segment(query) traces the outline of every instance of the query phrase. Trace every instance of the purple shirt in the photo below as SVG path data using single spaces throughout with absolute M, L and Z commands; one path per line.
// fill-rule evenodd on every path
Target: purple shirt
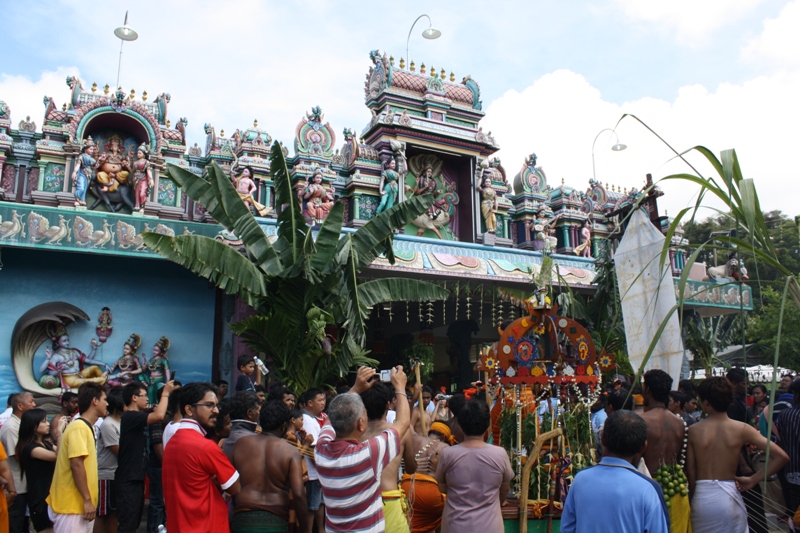
M 479 448 L 468 448 L 462 445 L 442 449 L 436 475 L 437 479 L 447 484 L 447 495 L 442 524 L 442 533 L 466 531 L 487 532 L 503 531 L 503 522 L 499 496 L 500 486 L 511 481 L 514 475 L 507 453 L 502 447 L 489 445 Z

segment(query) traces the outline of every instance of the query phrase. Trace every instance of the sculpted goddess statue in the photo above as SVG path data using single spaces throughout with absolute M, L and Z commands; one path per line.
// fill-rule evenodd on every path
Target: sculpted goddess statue
M 76 161 L 74 170 L 72 176 L 75 199 L 74 206 L 86 206 L 85 200 L 88 187 L 92 174 L 92 170 L 95 166 L 96 162 L 94 158 L 95 146 L 90 137 L 82 148 L 81 153 Z
M 322 184 L 322 172 L 319 167 L 315 167 L 311 181 L 304 189 L 302 198 L 305 202 L 305 210 L 306 218 L 311 219 L 312 223 L 320 223 L 323 221 L 334 204 L 332 195 L 328 192 Z
M 158 392 L 161 386 L 170 380 L 171 374 L 167 354 L 170 347 L 170 341 L 168 337 L 162 336 L 154 345 L 152 353 L 152 358 L 147 363 L 147 367 L 148 399 L 148 404 L 156 404 L 158 401 Z
M 252 178 L 253 174 L 252 168 L 246 165 L 234 180 L 236 189 L 240 197 L 245 204 L 254 208 L 260 217 L 267 216 L 271 209 L 261 204 L 255 200 L 253 193 L 258 189 Z
M 135 210 L 144 211 L 144 206 L 148 199 L 150 188 L 154 186 L 152 171 L 150 167 L 149 155 L 145 144 L 141 144 L 137 150 L 136 155 L 137 159 L 133 164 L 133 181 L 135 200 Z
M 492 179 L 488 177 L 483 180 L 483 186 L 478 185 L 477 187 L 481 194 L 481 211 L 484 221 L 487 233 L 495 233 L 496 229 L 497 195 L 496 191 L 492 187 Z
M 591 243 L 592 231 L 591 233 L 592 226 L 591 221 L 587 220 L 581 230 L 581 237 L 582 241 L 581 244 L 574 248 L 573 252 L 577 255 L 580 255 L 584 257 L 591 257 Z
M 141 337 L 134 333 L 130 337 L 123 345 L 123 354 L 111 368 L 108 383 L 112 386 L 123 386 L 134 381 L 136 379 L 144 379 L 142 366 L 136 354 L 141 342 Z
M 52 348 L 48 348 L 45 353 L 46 359 L 39 368 L 39 372 L 43 374 L 40 380 L 41 384 L 47 375 L 58 379 L 62 388 L 67 389 L 79 388 L 84 382 L 91 382 L 105 384 L 108 378 L 109 367 L 102 361 L 93 358 L 99 344 L 97 340 L 92 340 L 92 348 L 88 355 L 75 348 L 70 348 L 70 342 L 66 327 L 59 323 L 47 328 L 47 332 L 52 341 Z
M 395 171 L 396 165 L 395 159 L 389 159 L 385 165 L 385 170 L 382 172 L 379 186 L 381 197 L 381 201 L 376 211 L 376 215 L 394 206 L 397 202 L 399 173 Z

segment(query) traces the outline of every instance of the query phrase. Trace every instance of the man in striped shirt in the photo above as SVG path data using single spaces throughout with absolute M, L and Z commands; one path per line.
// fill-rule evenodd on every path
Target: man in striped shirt
M 363 367 L 359 369 L 356 383 L 349 393 L 337 396 L 328 406 L 328 420 L 321 432 L 317 441 L 315 457 L 326 510 L 326 530 L 331 533 L 356 531 L 360 533 L 383 533 L 385 526 L 380 481 L 382 470 L 400 453 L 400 437 L 408 430 L 410 423 L 410 410 L 405 389 L 407 377 L 400 366 L 391 369 L 391 383 L 395 395 L 404 396 L 403 401 L 397 401 L 397 416 L 393 425 L 374 437 L 361 442 L 361 438 L 367 429 L 368 421 L 366 410 L 359 394 L 369 388 L 376 373 L 374 369 Z
M 789 454 L 789 462 L 779 474 L 780 480 L 787 509 L 790 515 L 794 514 L 800 504 L 800 379 L 796 379 L 788 386 L 788 393 L 793 394 L 794 403 L 792 407 L 783 410 L 777 418 L 777 424 L 780 436 L 780 444 Z

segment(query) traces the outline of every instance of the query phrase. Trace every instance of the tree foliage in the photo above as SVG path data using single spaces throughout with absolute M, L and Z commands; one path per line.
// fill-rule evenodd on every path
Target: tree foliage
M 278 378 L 298 392 L 342 378 L 353 366 L 376 362 L 366 357 L 366 322 L 372 306 L 389 301 L 428 301 L 445 299 L 448 291 L 432 283 L 400 278 L 386 278 L 362 281 L 360 271 L 381 255 L 393 263 L 392 241 L 394 231 L 425 212 L 433 202 L 431 195 L 417 196 L 396 205 L 375 217 L 355 232 L 342 234 L 344 206 L 337 201 L 318 231 L 313 231 L 302 216 L 300 200 L 294 192 L 281 146 L 276 141 L 271 149 L 271 168 L 278 206 L 277 239 L 268 238 L 221 168 L 214 162 L 208 169 L 207 180 L 177 166 L 168 165 L 166 175 L 177 183 L 190 198 L 203 205 L 218 223 L 243 241 L 246 256 L 210 238 L 196 235 L 174 237 L 144 232 L 144 242 L 161 255 L 208 279 L 229 294 L 235 294 L 255 308 L 257 314 L 231 327 L 256 352 L 269 354 Z

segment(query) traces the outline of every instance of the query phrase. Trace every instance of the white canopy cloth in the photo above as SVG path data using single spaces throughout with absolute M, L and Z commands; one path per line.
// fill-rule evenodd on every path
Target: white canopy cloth
M 631 216 L 625 233 L 614 255 L 618 287 L 620 291 L 629 358 L 635 371 L 639 368 L 650 345 L 660 326 L 677 302 L 671 272 L 669 259 L 665 261 L 663 268 L 659 268 L 665 237 L 651 222 L 647 213 L 642 209 L 637 209 Z M 683 350 L 680 326 L 677 313 L 673 313 L 659 339 L 645 369 L 662 369 L 673 378 L 673 389 L 677 387 L 680 378 Z

